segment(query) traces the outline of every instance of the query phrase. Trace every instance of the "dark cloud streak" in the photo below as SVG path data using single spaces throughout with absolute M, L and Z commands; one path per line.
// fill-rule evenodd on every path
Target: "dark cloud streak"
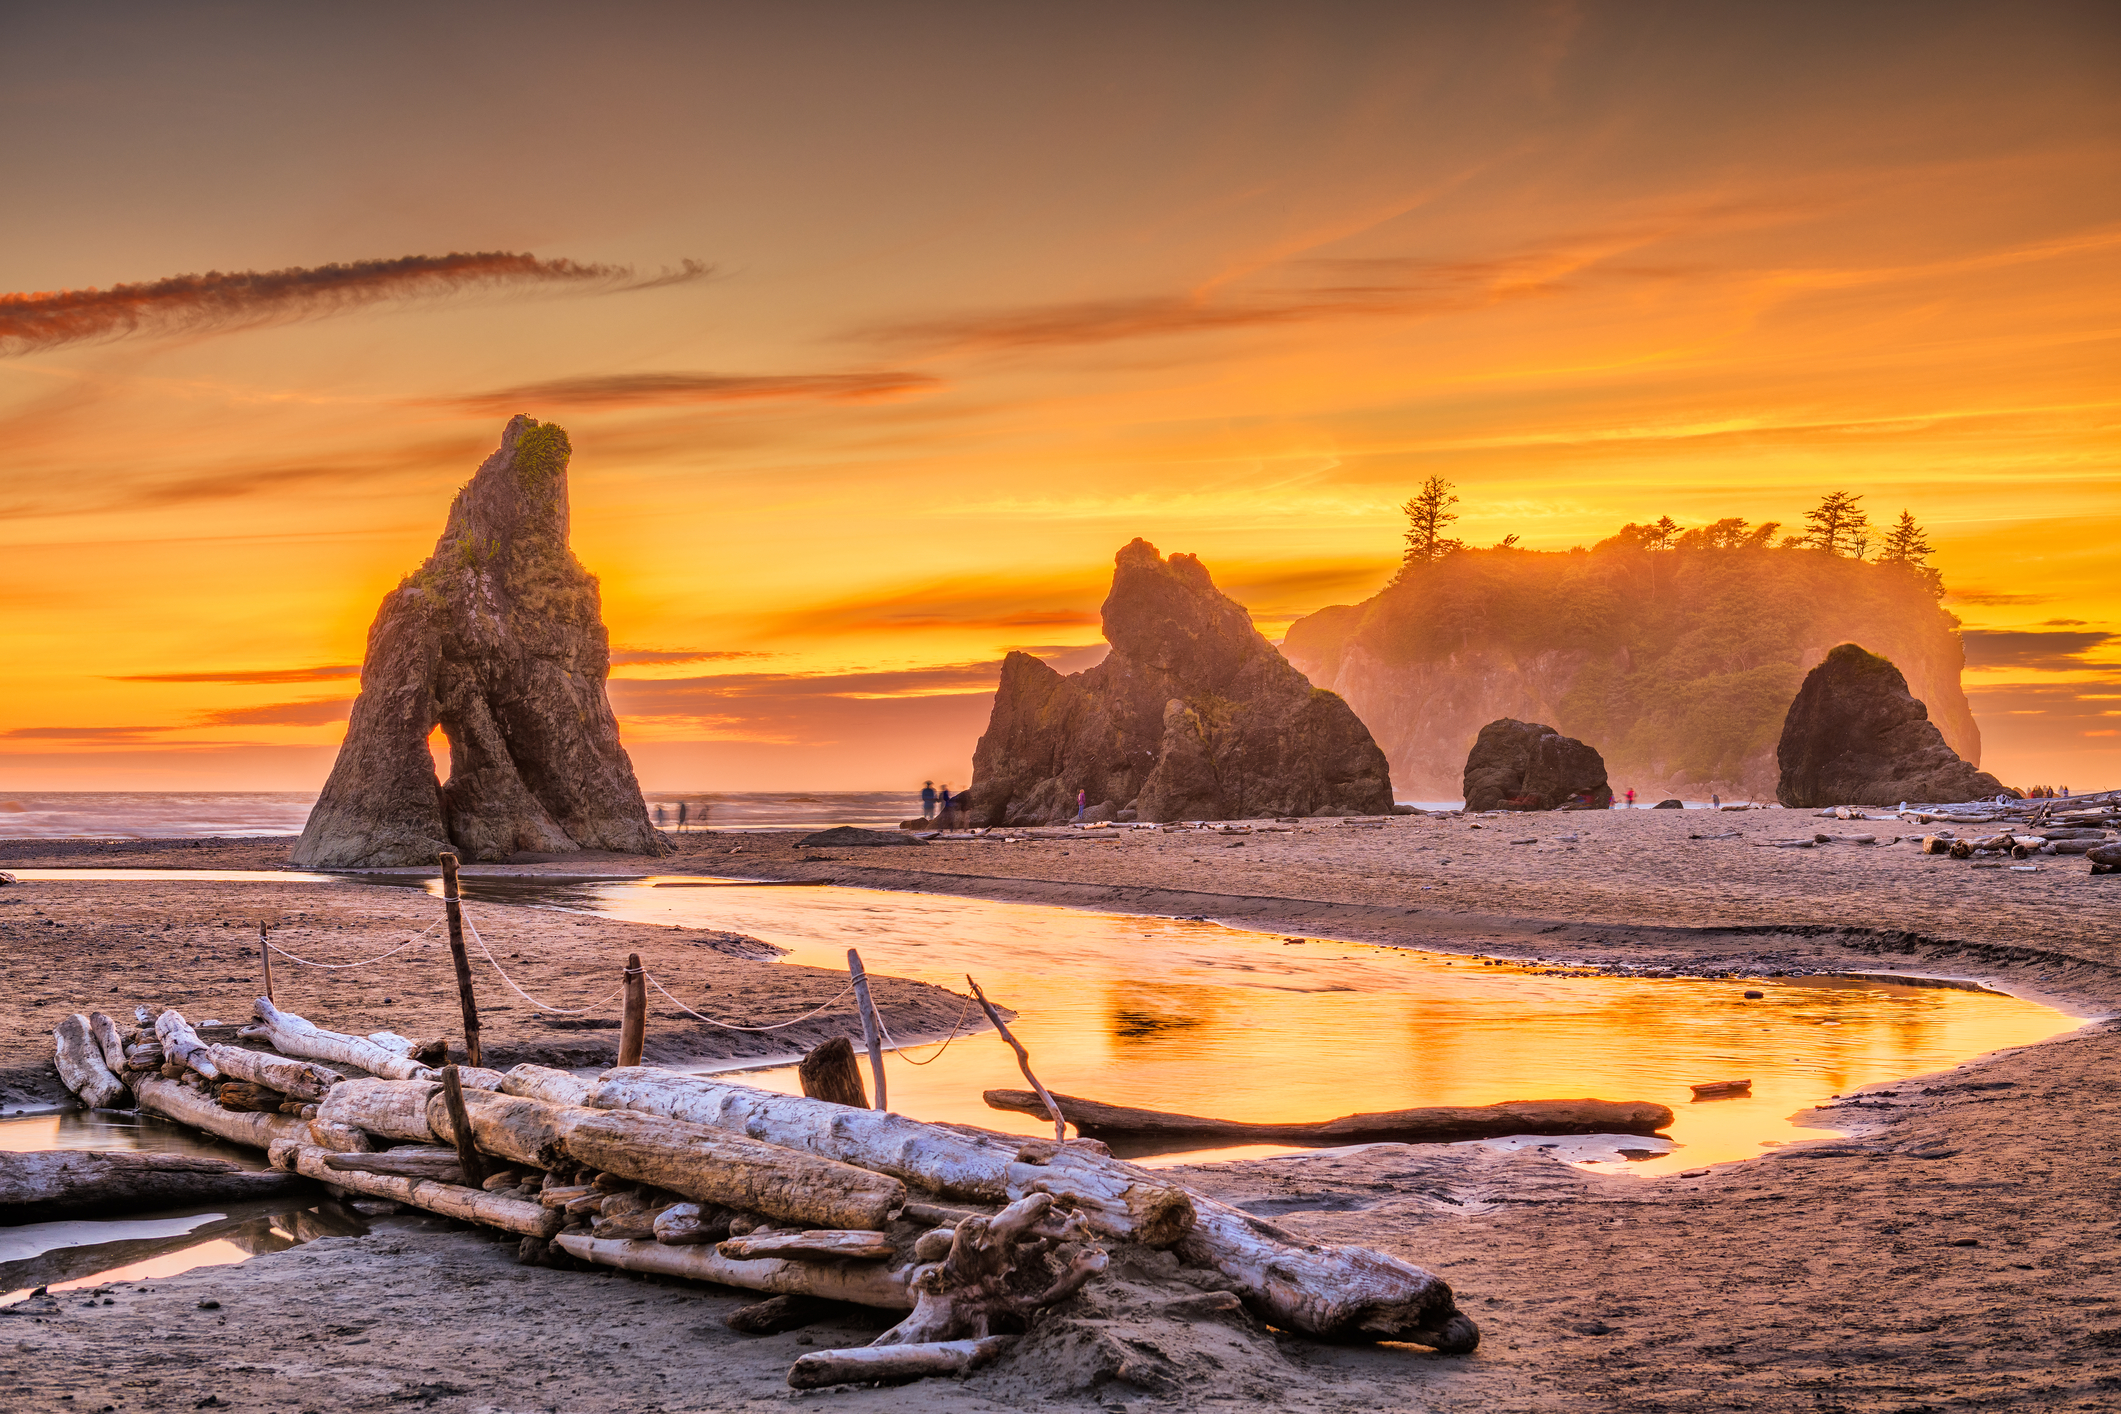
M 360 671 L 359 665 L 328 665 L 315 667 L 271 670 L 227 670 L 114 676 L 108 680 L 127 682 L 183 683 L 274 684 L 358 678 Z
M 101 288 L 0 295 L 0 355 L 17 355 L 86 342 L 102 342 L 128 337 L 194 334 L 329 316 L 378 304 L 473 292 L 557 287 L 609 293 L 664 287 L 705 278 L 712 271 L 701 262 L 686 260 L 679 269 L 640 279 L 629 266 L 540 259 L 527 253 L 482 252 L 347 262 L 263 272 L 211 272 Z
M 523 385 L 486 393 L 434 400 L 426 404 L 478 415 L 509 415 L 523 407 L 565 406 L 584 409 L 629 407 L 809 401 L 839 403 L 872 402 L 935 391 L 944 385 L 937 377 L 911 372 L 881 371 L 821 374 L 763 375 L 724 375 L 700 373 L 654 373 L 588 376 Z

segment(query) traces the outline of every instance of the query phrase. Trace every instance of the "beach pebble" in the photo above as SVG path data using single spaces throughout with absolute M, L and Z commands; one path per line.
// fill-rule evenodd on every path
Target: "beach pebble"
M 1757 990 L 1748 990 L 1743 993 L 1745 999 L 1753 1000 L 1764 999 L 1764 992 Z

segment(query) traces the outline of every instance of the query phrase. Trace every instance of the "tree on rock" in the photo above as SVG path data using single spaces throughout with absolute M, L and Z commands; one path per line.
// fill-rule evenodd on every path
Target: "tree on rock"
M 1799 539 L 1803 547 L 1824 550 L 1830 554 L 1860 559 L 1868 548 L 1870 533 L 1867 513 L 1858 506 L 1862 496 L 1839 490 L 1826 496 L 1816 508 L 1806 514 L 1807 529 Z
M 1903 509 L 1895 526 L 1887 535 L 1877 559 L 1877 563 L 1901 566 L 1922 581 L 1934 597 L 1941 598 L 1945 592 L 1941 572 L 1928 564 L 1926 557 L 1936 549 L 1926 539 L 1923 529 L 1915 522 L 1910 512 Z
M 1445 536 L 1446 528 L 1460 517 L 1448 508 L 1460 500 L 1441 476 L 1431 475 L 1423 484 L 1419 491 L 1399 509 L 1408 517 L 1402 572 L 1415 566 L 1430 563 L 1464 547 L 1463 541 Z

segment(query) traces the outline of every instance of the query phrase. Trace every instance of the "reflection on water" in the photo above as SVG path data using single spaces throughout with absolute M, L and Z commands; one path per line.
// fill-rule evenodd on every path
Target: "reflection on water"
M 329 1236 L 358 1236 L 370 1230 L 359 1212 L 332 1201 L 301 1207 L 284 1202 L 240 1204 L 221 1211 L 123 1221 L 66 1221 L 0 1229 L 0 1305 L 16 1304 L 41 1286 L 55 1292 L 165 1278 L 200 1267 L 231 1264 Z
M 1658 1101 L 1675 1109 L 1674 1152 L 1631 1164 L 1636 1173 L 1671 1172 L 1760 1153 L 1763 1145 L 1826 1135 L 1788 1123 L 1791 1114 L 1859 1086 L 1943 1069 L 1990 1050 L 2040 1041 L 2080 1024 L 2063 1013 L 1995 993 L 1840 979 L 1714 981 L 1607 978 L 1371 945 L 1283 938 L 1206 923 L 863 889 L 659 889 L 638 884 L 584 883 L 546 891 L 509 879 L 507 900 L 579 908 L 627 920 L 744 932 L 791 949 L 786 961 L 843 969 L 848 946 L 858 947 L 868 968 L 963 990 L 966 971 L 1020 1018 L 1012 1023 L 1048 1088 L 1111 1102 L 1254 1122 L 1312 1120 L 1411 1106 L 1584 1096 Z M 887 1059 L 891 1107 L 905 1114 L 1033 1134 L 1051 1127 L 982 1104 L 981 1089 L 1024 1086 L 1012 1053 L 990 1032 L 961 1037 L 932 1065 Z M 1744 1077 L 1754 1081 L 1750 1098 L 1693 1104 L 1691 1084 Z M 746 1080 L 796 1093 L 793 1066 L 748 1073 Z M 1216 1154 L 1291 1152 L 1286 1146 L 1249 1146 Z M 717 1016 L 711 995 L 683 1000 Z M 912 1046 L 911 1062 L 931 1059 L 934 1047 Z M 474 898 L 505 881 L 476 880 Z
M 262 1151 L 224 1142 L 203 1132 L 156 1115 L 104 1110 L 91 1112 L 77 1110 L 0 1121 L 0 1153 L 64 1149 L 197 1154 L 229 1160 L 244 1168 L 262 1170 L 268 1167 Z

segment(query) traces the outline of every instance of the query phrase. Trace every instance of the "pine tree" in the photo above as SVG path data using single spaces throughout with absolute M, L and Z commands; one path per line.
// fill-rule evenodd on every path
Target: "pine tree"
M 1431 475 L 1416 494 L 1399 508 L 1408 518 L 1408 528 L 1405 534 L 1406 548 L 1403 554 L 1402 574 L 1415 566 L 1432 562 L 1463 548 L 1463 541 L 1446 537 L 1444 531 L 1459 516 L 1447 508 L 1460 500 L 1451 490 L 1451 484 L 1439 476 Z
M 1799 542 L 1805 547 L 1824 550 L 1831 554 L 1860 558 L 1869 543 L 1868 514 L 1857 506 L 1862 496 L 1839 490 L 1826 496 L 1819 506 L 1806 514 L 1807 529 Z
M 1942 597 L 1944 589 L 1940 572 L 1926 562 L 1926 556 L 1934 552 L 1935 547 L 1927 541 L 1924 531 L 1914 520 L 1910 512 L 1903 508 L 1898 521 L 1885 538 L 1878 559 L 1879 564 L 1900 566 L 1922 580 L 1935 597 Z

